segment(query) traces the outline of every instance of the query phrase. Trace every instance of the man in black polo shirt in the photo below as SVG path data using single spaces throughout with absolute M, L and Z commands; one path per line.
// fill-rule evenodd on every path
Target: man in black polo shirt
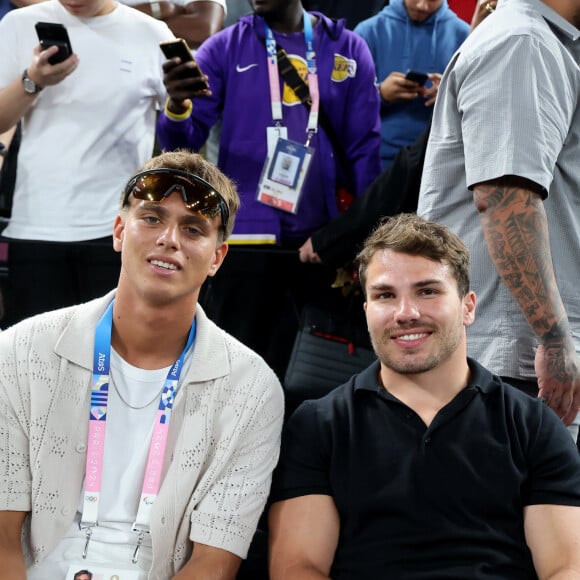
M 476 297 L 469 289 L 469 254 L 464 244 L 446 228 L 406 213 L 385 222 L 370 236 L 358 257 L 361 284 L 365 292 L 367 324 L 379 361 L 322 399 L 304 402 L 287 422 L 282 451 L 271 494 L 270 527 L 272 580 L 291 579 L 375 580 L 580 578 L 580 457 L 563 424 L 541 399 L 533 399 L 509 386 L 466 355 L 466 329 L 474 320 Z

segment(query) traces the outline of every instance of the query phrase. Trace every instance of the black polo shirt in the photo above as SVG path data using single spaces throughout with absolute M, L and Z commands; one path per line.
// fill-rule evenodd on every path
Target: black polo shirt
M 332 495 L 341 518 L 340 537 L 331 574 L 332 580 L 421 579 L 524 579 L 537 578 L 525 540 L 523 524 L 523 506 L 535 504 L 580 505 L 580 456 L 570 436 L 556 414 L 539 399 L 533 399 L 506 384 L 470 359 L 471 376 L 469 385 L 436 415 L 428 429 L 416 413 L 378 384 L 378 362 L 320 400 L 304 402 L 289 419 L 284 432 L 281 458 L 273 481 L 271 502 L 311 494 Z

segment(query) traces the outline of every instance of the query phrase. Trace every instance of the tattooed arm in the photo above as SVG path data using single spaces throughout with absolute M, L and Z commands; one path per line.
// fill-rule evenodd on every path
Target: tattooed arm
M 499 179 L 478 184 L 473 187 L 474 200 L 481 219 L 482 227 L 491 258 L 500 276 L 517 302 L 539 342 L 535 358 L 535 368 L 539 386 L 539 393 L 567 424 L 571 423 L 580 408 L 580 362 L 576 354 L 566 313 L 556 282 L 551 255 L 547 220 L 541 196 L 541 189 L 537 184 L 515 176 L 506 176 Z

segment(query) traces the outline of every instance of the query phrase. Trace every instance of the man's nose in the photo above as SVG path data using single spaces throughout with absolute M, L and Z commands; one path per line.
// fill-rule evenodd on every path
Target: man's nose
M 157 241 L 158 245 L 169 246 L 167 247 L 178 248 L 179 246 L 179 238 L 180 232 L 179 225 L 174 223 L 166 223 L 163 229 L 160 233 Z
M 400 297 L 397 304 L 395 312 L 395 319 L 399 322 L 401 322 L 413 320 L 417 320 L 419 317 L 419 310 L 415 300 L 410 297 Z

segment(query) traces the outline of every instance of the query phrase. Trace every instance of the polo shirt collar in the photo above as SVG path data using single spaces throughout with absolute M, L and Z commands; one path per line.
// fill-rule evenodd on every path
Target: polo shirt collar
M 377 360 L 354 377 L 354 390 L 355 394 L 360 391 L 366 391 L 377 392 L 377 390 L 382 388 L 378 380 L 380 366 L 380 362 Z
M 473 359 L 468 357 L 467 361 L 471 372 L 469 381 L 466 389 L 472 387 L 483 393 L 489 393 L 499 388 L 501 382 L 499 378 Z M 369 391 L 374 393 L 382 391 L 383 389 L 378 380 L 380 365 L 378 360 L 354 377 L 354 389 L 355 393 L 365 391 Z
M 482 392 L 487 394 L 499 388 L 501 381 L 498 377 L 494 375 L 487 369 L 472 358 L 468 357 L 467 360 L 470 371 L 470 377 L 467 388 L 473 387 Z

